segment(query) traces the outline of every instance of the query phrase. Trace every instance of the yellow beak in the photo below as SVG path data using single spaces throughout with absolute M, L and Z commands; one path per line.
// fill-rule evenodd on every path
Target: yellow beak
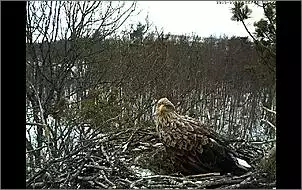
M 159 106 L 159 112 L 161 113 L 163 109 L 164 105 L 163 104 Z

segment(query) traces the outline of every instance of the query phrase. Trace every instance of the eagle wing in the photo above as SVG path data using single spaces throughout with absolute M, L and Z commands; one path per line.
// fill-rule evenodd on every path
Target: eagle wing
M 173 119 L 167 124 L 170 126 L 161 127 L 160 136 L 166 147 L 167 152 L 171 155 L 175 164 L 182 173 L 187 174 L 192 174 L 203 173 L 213 171 L 225 173 L 229 172 L 233 172 L 234 174 L 239 175 L 246 172 L 246 168 L 242 168 L 238 163 L 233 152 L 228 148 L 219 143 L 219 139 L 217 135 L 210 129 L 192 118 L 184 116 L 180 116 Z

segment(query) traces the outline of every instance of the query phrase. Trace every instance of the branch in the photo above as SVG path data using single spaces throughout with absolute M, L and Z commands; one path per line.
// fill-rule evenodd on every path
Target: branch
M 26 125 L 30 125 L 35 126 L 45 127 L 46 125 L 42 123 L 37 123 L 27 122 Z
M 32 153 L 33 152 L 38 151 L 44 148 L 47 148 L 47 146 L 41 146 L 43 147 L 35 148 L 37 149 L 27 151 L 26 154 Z
M 276 130 L 276 126 L 267 120 L 266 119 L 262 119 L 260 120 L 268 124 L 274 129 Z
M 265 107 L 266 106 L 262 106 L 262 108 L 271 113 L 275 114 L 276 116 L 276 111 L 270 109 Z
M 248 142 L 256 144 L 263 144 L 267 143 L 276 142 L 276 139 L 268 139 L 270 140 L 262 141 L 248 141 Z
M 125 152 L 127 150 L 128 146 L 132 139 L 134 135 L 141 127 L 137 127 L 131 135 L 125 144 L 122 146 L 123 148 L 122 152 Z
M 194 175 L 185 176 L 188 178 L 204 177 L 215 176 L 220 176 L 220 173 L 206 173 L 202 174 Z

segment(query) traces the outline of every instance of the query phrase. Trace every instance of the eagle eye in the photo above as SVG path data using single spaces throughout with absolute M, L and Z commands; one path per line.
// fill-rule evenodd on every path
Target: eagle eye
M 166 107 L 170 109 L 173 109 L 175 107 L 173 105 L 169 104 L 167 104 Z

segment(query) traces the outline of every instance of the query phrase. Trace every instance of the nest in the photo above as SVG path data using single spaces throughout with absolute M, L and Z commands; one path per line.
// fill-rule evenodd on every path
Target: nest
M 174 170 L 173 165 L 154 131 L 146 129 L 144 130 L 136 128 L 109 134 L 96 138 L 82 141 L 76 150 L 60 158 L 52 158 L 33 174 L 27 176 L 27 188 L 50 188 L 54 189 L 61 188 L 83 189 L 94 188 L 110 188 L 127 189 L 131 188 L 135 189 L 146 188 L 155 189 L 170 188 L 179 188 L 183 189 L 190 188 L 273 188 L 277 185 L 275 181 L 268 181 L 266 173 L 255 170 L 241 176 L 221 175 L 218 173 L 210 173 L 188 176 L 184 176 Z

